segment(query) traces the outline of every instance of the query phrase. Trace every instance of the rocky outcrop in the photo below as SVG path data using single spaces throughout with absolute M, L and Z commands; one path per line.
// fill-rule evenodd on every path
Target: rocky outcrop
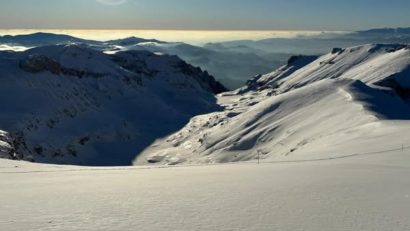
M 17 155 L 15 152 L 14 144 L 13 140 L 9 135 L 7 132 L 0 130 L 0 158 L 13 159 L 17 159 Z
M 178 56 L 166 55 L 157 55 L 148 51 L 126 51 L 124 52 L 119 52 L 112 56 L 112 60 L 118 64 L 123 68 L 128 70 L 138 75 L 142 75 L 146 77 L 153 78 L 157 77 L 158 73 L 160 73 L 159 67 L 161 63 L 167 63 L 167 66 L 172 67 L 172 73 L 180 73 L 195 80 L 186 82 L 186 86 L 190 85 L 196 81 L 202 89 L 217 94 L 227 91 L 227 88 L 225 87 L 206 71 L 204 71 L 200 68 L 191 65 L 182 60 Z M 180 87 L 185 84 L 179 83 Z
M 248 91 L 257 90 L 274 89 L 279 86 L 279 81 L 294 73 L 296 71 L 302 68 L 312 62 L 318 58 L 318 56 L 295 55 L 290 57 L 287 62 L 287 64 L 281 67 L 277 70 L 271 73 L 264 75 L 257 75 L 249 80 L 244 88 L 240 89 L 240 93 L 244 93 Z M 340 52 L 338 50 L 333 52 Z
M 77 69 L 63 67 L 61 64 L 45 55 L 37 54 L 27 56 L 25 59 L 20 61 L 19 65 L 21 69 L 27 72 L 31 73 L 50 72 L 56 75 L 63 75 L 74 76 L 79 78 L 88 77 L 99 78 L 104 76 L 104 74 L 91 72 L 84 70 L 75 70 Z
M 184 61 L 183 60 L 179 60 L 176 65 L 174 65 L 175 68 L 183 73 L 196 79 L 203 88 L 215 94 L 217 94 L 228 91 L 228 89 L 219 82 L 215 80 L 216 79 L 207 72 L 208 71 L 203 71 L 201 68 L 190 65 Z

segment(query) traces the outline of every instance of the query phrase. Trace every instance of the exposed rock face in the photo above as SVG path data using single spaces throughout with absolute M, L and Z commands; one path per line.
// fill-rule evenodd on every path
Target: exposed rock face
M 203 71 L 201 68 L 192 66 L 192 65 L 187 64 L 185 61 L 181 60 L 174 66 L 178 69 L 183 73 L 187 75 L 192 77 L 198 81 L 203 88 L 215 94 L 218 94 L 226 91 L 229 90 L 222 85 L 222 84 L 215 80 L 216 79 L 207 72 L 208 71 Z
M 61 74 L 61 65 L 57 62 L 51 59 L 44 55 L 29 55 L 28 57 L 20 62 L 20 68 L 28 72 L 33 73 L 37 73 L 45 71 L 49 71 L 54 74 Z
M 0 130 L 0 158 L 15 159 L 19 158 L 15 152 L 15 150 L 13 142 L 14 142 L 7 132 Z
M 318 56 L 310 56 L 299 55 L 290 57 L 286 65 L 283 66 L 271 73 L 264 75 L 258 75 L 253 78 L 247 82 L 246 86 L 240 90 L 241 94 L 251 90 L 259 90 L 259 91 L 267 89 L 274 89 L 278 87 L 278 82 L 283 79 L 292 74 L 296 71 L 312 62 L 318 58 Z
M 163 60 L 167 62 L 170 66 L 174 68 L 176 72 L 179 72 L 193 79 L 204 89 L 215 94 L 222 93 L 228 90 L 212 76 L 206 71 L 203 71 L 200 67 L 195 67 L 187 63 L 176 56 L 164 55 L 159 56 L 147 51 L 128 51 L 126 52 L 119 52 L 112 56 L 112 59 L 122 67 L 138 74 L 144 74 L 144 75 L 152 78 L 156 77 L 159 72 L 156 68 L 149 67 L 147 63 L 147 59 L 151 59 L 156 62 Z
M 94 73 L 89 71 L 83 70 L 75 70 L 77 69 L 63 67 L 61 64 L 51 58 L 50 58 L 45 55 L 37 54 L 33 54 L 35 55 L 30 55 L 24 59 L 20 61 L 20 68 L 25 71 L 32 73 L 38 73 L 48 71 L 56 75 L 63 75 L 74 76 L 80 78 L 87 77 L 91 77 L 98 78 L 104 75 L 100 73 Z

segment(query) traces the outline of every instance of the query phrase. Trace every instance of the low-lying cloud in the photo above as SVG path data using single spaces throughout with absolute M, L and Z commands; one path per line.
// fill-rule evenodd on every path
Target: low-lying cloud
M 19 52 L 24 51 L 30 49 L 30 47 L 18 46 L 13 46 L 5 44 L 0 44 L 0 51 L 14 51 Z

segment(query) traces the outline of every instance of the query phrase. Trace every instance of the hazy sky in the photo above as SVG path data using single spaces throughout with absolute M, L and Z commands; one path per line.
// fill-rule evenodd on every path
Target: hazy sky
M 177 29 L 216 30 L 337 30 L 353 30 L 386 27 L 410 27 L 410 0 L 405 0 L 0 0 L 0 28 L 51 29 Z

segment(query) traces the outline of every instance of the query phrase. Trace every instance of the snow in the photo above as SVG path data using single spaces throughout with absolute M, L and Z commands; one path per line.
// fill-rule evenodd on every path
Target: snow
M 368 84 L 374 84 L 406 69 L 410 62 L 410 49 L 402 45 L 393 45 L 370 44 L 366 45 L 343 49 L 340 53 L 330 53 L 319 58 L 313 62 L 295 72 L 287 78 L 283 79 L 276 84 L 281 85 L 280 90 L 287 91 L 293 88 L 298 88 L 319 80 L 333 78 L 339 78 L 356 79 Z
M 382 231 L 389 230 L 396 231 L 409 230 L 410 226 L 410 183 L 407 177 L 410 173 L 410 155 L 408 150 L 317 161 L 281 163 L 263 163 L 259 166 L 254 162 L 223 164 L 211 166 L 144 167 L 91 168 L 34 164 L 4 160 L 0 160 L 0 218 L 0 230 L 141 230 L 305 230 L 310 231 L 345 230 Z
M 280 230 L 370 230 L 410 230 L 410 180 L 410 143 L 408 132 L 410 128 L 409 83 L 410 49 L 404 45 L 367 45 L 336 50 L 321 57 L 297 57 L 276 71 L 254 78 L 243 88 L 214 97 L 211 92 L 220 90 L 210 76 L 172 56 L 133 50 L 104 53 L 85 45 L 70 44 L 35 48 L 22 52 L 0 52 L 0 107 L 0 157 L 40 161 L 47 163 L 105 165 L 127 164 L 136 156 L 133 167 L 91 167 L 48 165 L 0 159 L 0 230 Z M 123 43 L 133 42 L 136 38 L 128 38 Z
M 92 165 L 130 165 L 137 154 L 157 138 L 179 130 L 193 116 L 218 110 L 214 93 L 220 85 L 210 76 L 201 70 L 190 65 L 175 56 L 164 55 L 159 56 L 147 51 L 135 51 L 119 52 L 114 55 L 109 55 L 83 44 L 68 44 L 39 47 L 22 52 L 0 52 L 0 103 L 2 112 L 0 116 L 0 128 L 11 135 L 19 159 L 48 163 Z
M 410 51 L 406 45 L 380 45 L 376 44 L 340 49 L 315 59 L 311 57 L 298 57 L 283 67 L 269 74 L 257 77 L 245 87 L 232 92 L 224 93 L 218 96 L 218 103 L 225 107 L 224 111 L 194 117 L 189 124 L 179 131 L 167 137 L 159 139 L 135 159 L 135 164 L 173 164 L 176 157 L 179 164 L 218 163 L 252 160 L 259 157 L 266 160 L 290 161 L 312 159 L 334 158 L 356 154 L 380 151 L 410 143 L 408 136 L 410 107 L 405 95 L 408 78 L 408 68 L 410 64 Z M 394 80 L 396 84 L 388 84 Z

